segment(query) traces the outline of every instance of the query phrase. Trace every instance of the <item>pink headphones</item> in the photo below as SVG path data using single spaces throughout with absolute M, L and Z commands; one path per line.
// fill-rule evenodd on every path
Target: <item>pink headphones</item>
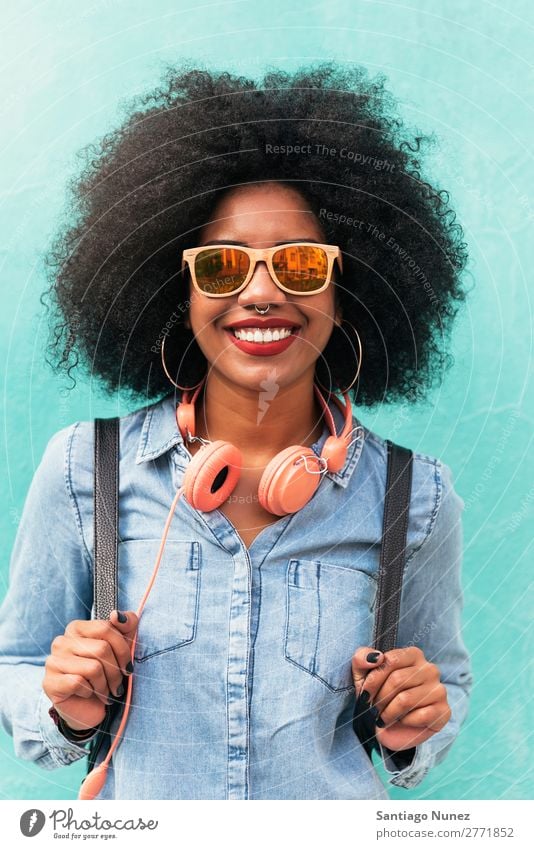
M 277 454 L 267 465 L 260 480 L 258 491 L 259 502 L 265 510 L 275 515 L 281 516 L 299 511 L 312 497 L 319 485 L 321 476 L 328 471 L 337 472 L 344 466 L 349 445 L 348 439 L 352 432 L 352 408 L 348 395 L 344 393 L 345 405 L 333 396 L 345 417 L 342 433 L 337 437 L 332 413 L 315 383 L 314 390 L 323 409 L 331 435 L 327 438 L 319 458 L 310 448 L 299 445 L 292 445 Z M 209 512 L 219 507 L 232 493 L 239 479 L 242 463 L 242 452 L 231 443 L 220 440 L 209 442 L 205 442 L 192 459 L 185 472 L 183 486 L 186 499 L 197 510 Z M 185 391 L 176 411 L 177 425 L 184 440 L 191 441 L 201 438 L 195 436 L 195 402 L 205 382 L 205 377 L 194 393 L 189 390 Z
M 344 406 L 336 396 L 331 396 L 346 417 L 341 435 L 337 436 L 333 416 L 320 391 L 314 383 L 314 388 L 323 409 L 331 434 L 326 440 L 320 458 L 308 447 L 293 445 L 278 453 L 266 466 L 260 482 L 258 494 L 261 505 L 271 513 L 281 516 L 298 511 L 309 501 L 318 487 L 322 475 L 328 471 L 339 471 L 345 462 L 352 432 L 352 408 L 348 394 L 343 392 Z M 227 442 L 218 440 L 210 443 L 206 442 L 190 462 L 185 472 L 183 484 L 176 492 L 167 517 L 153 572 L 137 612 L 139 620 L 158 571 L 171 521 L 178 501 L 182 493 L 195 509 L 205 512 L 213 511 L 231 494 L 238 480 L 242 466 L 242 455 L 238 448 Z M 116 734 L 104 760 L 86 776 L 80 787 L 78 799 L 94 799 L 104 786 L 107 776 L 107 770 L 113 754 L 122 738 L 130 708 L 134 673 L 128 677 L 125 708 Z M 176 410 L 177 423 L 183 438 L 191 441 L 195 438 L 195 402 L 204 380 L 192 395 L 186 391 Z M 131 642 L 131 660 L 133 664 L 139 626 Z

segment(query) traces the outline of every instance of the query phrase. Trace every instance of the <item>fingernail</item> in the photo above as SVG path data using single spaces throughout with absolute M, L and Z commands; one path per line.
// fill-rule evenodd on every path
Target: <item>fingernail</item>
M 373 652 L 371 652 L 367 655 L 366 660 L 368 662 L 373 663 L 377 662 L 377 661 L 380 656 L 381 652 L 377 651 Z
M 107 700 L 107 704 L 110 705 L 112 705 L 114 703 L 114 699 L 113 696 L 110 695 Z
M 123 624 L 126 622 L 127 622 L 127 615 L 121 612 L 122 611 L 117 611 L 118 619 L 119 622 Z
M 116 694 L 116 698 L 120 698 L 124 693 L 124 687 L 122 683 L 121 683 L 118 688 Z
M 380 716 L 376 721 L 376 726 L 381 727 L 379 728 L 385 727 L 385 723 Z
M 132 673 L 134 669 L 133 665 L 131 661 L 129 661 L 126 666 L 126 671 L 129 675 L 130 674 Z
M 363 690 L 360 695 L 360 699 L 363 704 L 367 704 L 369 702 L 370 696 L 368 691 L 364 690 Z

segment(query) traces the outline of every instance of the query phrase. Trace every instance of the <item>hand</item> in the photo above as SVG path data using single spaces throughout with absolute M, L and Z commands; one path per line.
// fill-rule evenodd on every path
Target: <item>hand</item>
M 134 669 L 126 669 L 131 660 L 131 646 L 138 624 L 138 617 L 134 611 L 126 611 L 127 620 L 123 623 L 118 621 L 117 610 L 112 612 L 109 620 L 73 620 L 67 626 L 63 635 L 55 637 L 51 645 L 51 653 L 46 659 L 43 689 L 68 727 L 74 730 L 84 730 L 98 726 L 106 715 L 106 705 L 110 703 L 110 695 L 117 699 L 117 690 L 122 685 L 123 676 L 131 674 Z
M 368 647 L 359 647 L 352 659 L 352 670 L 357 699 L 364 690 L 369 694 L 369 704 L 377 709 L 379 713 L 375 736 L 384 747 L 394 751 L 400 751 L 414 747 L 425 741 L 443 728 L 452 716 L 448 703 L 446 686 L 440 681 L 440 671 L 436 665 L 427 661 L 422 650 L 413 646 L 405 648 L 397 648 L 379 655 L 374 663 L 367 660 L 367 655 L 375 650 Z

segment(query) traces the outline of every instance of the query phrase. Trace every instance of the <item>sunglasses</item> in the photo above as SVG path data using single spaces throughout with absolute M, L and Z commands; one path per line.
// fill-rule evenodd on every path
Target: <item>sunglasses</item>
M 311 295 L 320 293 L 327 288 L 331 280 L 334 262 L 336 261 L 342 274 L 341 249 L 337 246 L 305 242 L 298 242 L 261 249 L 230 245 L 208 245 L 184 250 L 182 257 L 182 273 L 188 265 L 194 286 L 201 294 L 214 298 L 230 296 L 242 291 L 251 279 L 258 261 L 264 261 L 274 282 L 284 292 L 294 295 Z

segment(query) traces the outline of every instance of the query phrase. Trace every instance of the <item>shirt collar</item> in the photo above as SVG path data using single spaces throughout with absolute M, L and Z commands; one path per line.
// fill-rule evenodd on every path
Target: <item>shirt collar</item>
M 187 450 L 177 425 L 175 411 L 178 400 L 177 394 L 173 391 L 158 402 L 147 407 L 140 436 L 136 458 L 137 464 L 155 459 L 176 447 L 184 462 L 184 468 L 189 460 Z M 352 433 L 352 443 L 349 447 L 345 463 L 339 472 L 327 472 L 325 476 L 344 487 L 347 485 L 360 457 L 366 430 L 353 414 L 353 426 L 360 428 Z M 342 412 L 331 398 L 328 404 L 334 418 L 338 434 L 344 423 Z M 322 435 L 312 448 L 319 457 L 325 441 L 330 434 L 326 421 L 324 423 Z

